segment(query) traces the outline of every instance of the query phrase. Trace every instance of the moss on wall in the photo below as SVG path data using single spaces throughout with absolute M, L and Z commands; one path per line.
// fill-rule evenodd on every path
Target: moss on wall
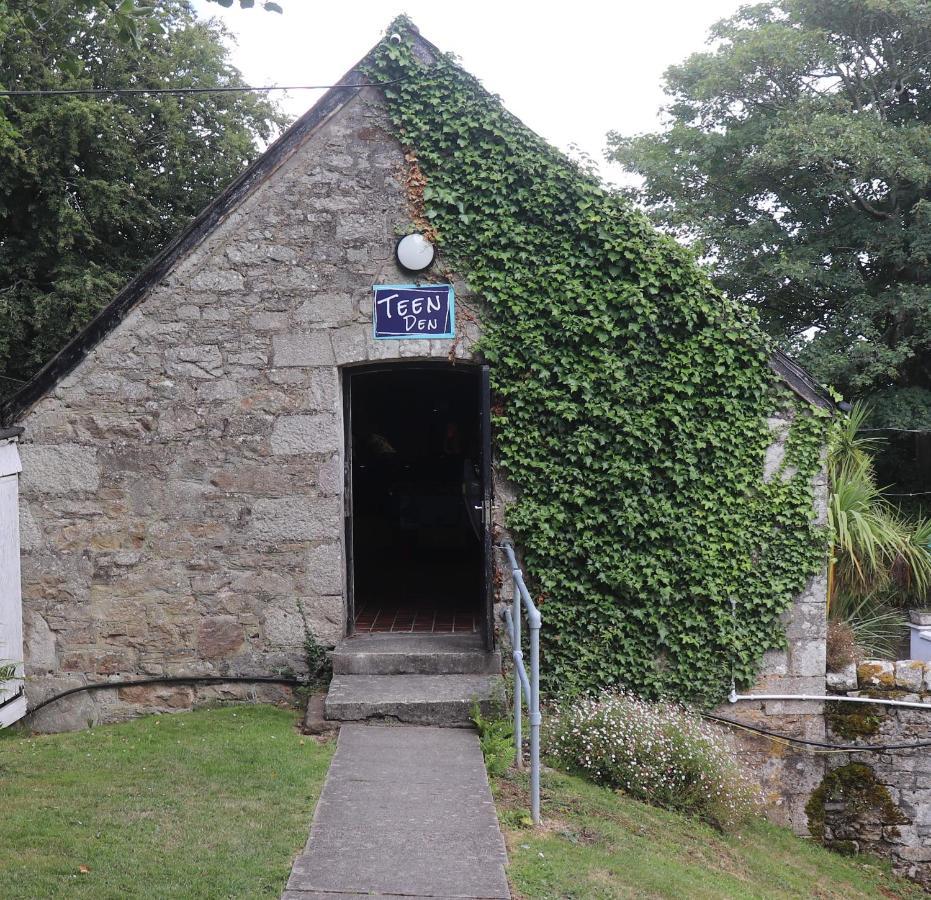
M 882 710 L 878 705 L 866 704 L 854 704 L 839 702 L 827 702 L 825 706 L 825 720 L 830 730 L 843 739 L 850 740 L 876 735 L 879 731 L 883 718 Z
M 861 824 L 891 825 L 906 824 L 909 820 L 895 805 L 886 787 L 880 783 L 871 767 L 860 762 L 852 762 L 829 772 L 806 804 L 810 832 L 816 840 L 840 852 L 849 852 L 856 847 L 849 836 Z

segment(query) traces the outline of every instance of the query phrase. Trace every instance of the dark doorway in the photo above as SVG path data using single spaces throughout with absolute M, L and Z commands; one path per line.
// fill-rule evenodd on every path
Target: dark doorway
M 347 370 L 345 377 L 347 437 L 347 543 L 349 547 L 350 627 L 354 633 L 387 632 L 481 633 L 487 632 L 485 538 L 487 504 L 483 504 L 483 448 L 482 372 L 475 367 L 434 364 L 397 364 L 392 366 Z

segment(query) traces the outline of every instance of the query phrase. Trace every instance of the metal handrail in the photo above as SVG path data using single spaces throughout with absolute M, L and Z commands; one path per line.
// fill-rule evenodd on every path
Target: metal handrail
M 516 677 L 514 685 L 513 710 L 514 715 L 515 763 L 519 769 L 524 766 L 522 740 L 522 700 L 526 700 L 531 731 L 530 741 L 531 815 L 534 824 L 540 824 L 540 731 L 541 721 L 539 691 L 539 640 L 542 618 L 528 591 L 512 545 L 506 541 L 496 545 L 505 553 L 511 570 L 513 590 L 512 606 L 505 606 L 502 617 L 507 629 L 512 649 L 512 655 Z M 529 677 L 524 663 L 521 640 L 522 604 L 527 616 L 530 641 L 530 670 Z

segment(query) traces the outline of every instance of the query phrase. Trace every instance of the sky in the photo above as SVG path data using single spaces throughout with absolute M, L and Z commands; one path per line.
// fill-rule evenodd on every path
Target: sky
M 605 135 L 613 129 L 626 134 L 655 130 L 661 125 L 662 73 L 667 67 L 704 48 L 709 26 L 737 10 L 739 0 L 599 0 L 573 0 L 567 3 L 470 0 L 453 4 L 442 0 L 399 0 L 395 3 L 373 0 L 279 0 L 285 12 L 281 15 L 260 10 L 225 9 L 205 0 L 194 0 L 199 14 L 220 18 L 237 39 L 231 57 L 250 84 L 335 83 L 383 36 L 388 24 L 402 11 L 409 15 L 425 37 L 445 51 L 457 54 L 463 66 L 503 99 L 508 109 L 550 142 L 566 151 L 574 144 L 598 163 L 603 178 L 622 184 L 630 180 L 618 167 L 604 163 Z M 320 94 L 301 90 L 283 98 L 282 104 L 288 113 L 299 116 Z

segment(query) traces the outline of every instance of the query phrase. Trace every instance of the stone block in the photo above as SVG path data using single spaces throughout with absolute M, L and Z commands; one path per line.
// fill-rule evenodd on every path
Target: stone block
M 764 461 L 764 481 L 769 482 L 779 470 L 783 463 L 785 458 L 785 442 L 783 438 L 769 445 L 766 451 Z
M 781 700 L 777 701 L 766 701 L 763 706 L 767 716 L 822 716 L 824 705 L 820 702 L 800 700 L 802 701 Z
M 217 345 L 201 345 L 195 346 L 173 348 L 166 351 L 165 356 L 166 369 L 169 374 L 176 376 L 184 376 L 197 379 L 214 378 L 223 374 L 223 363 L 221 351 Z
M 330 332 L 336 364 L 343 365 L 367 361 L 369 356 L 368 347 L 370 340 L 369 330 L 364 325 L 356 324 L 335 329 Z
M 96 492 L 100 483 L 100 471 L 97 461 L 97 449 L 76 444 L 44 445 L 23 444 L 20 448 L 23 469 L 21 477 L 21 486 L 23 495 L 38 494 L 51 494 L 56 495 L 80 492 Z
M 765 651 L 760 666 L 759 672 L 760 676 L 784 676 L 788 674 L 788 655 L 786 651 L 779 649 Z
M 44 543 L 41 531 L 31 511 L 27 502 L 24 498 L 20 498 L 19 520 L 20 546 L 23 552 L 40 550 Z
M 885 660 L 866 660 L 857 667 L 858 684 L 860 688 L 872 687 L 895 688 L 895 667 L 893 663 Z
M 249 321 L 250 327 L 258 331 L 283 331 L 287 329 L 289 323 L 287 313 L 277 312 L 257 311 L 251 315 Z
M 248 532 L 260 540 L 272 542 L 283 541 L 312 541 L 331 540 L 342 531 L 342 503 L 339 497 L 326 498 L 303 496 L 293 496 L 277 499 L 262 499 L 254 503 L 248 525 Z
M 823 694 L 825 689 L 825 681 L 824 676 L 786 676 L 769 674 L 758 678 L 753 689 L 753 693 L 807 694 Z
M 832 691 L 839 692 L 855 691 L 858 687 L 857 667 L 855 663 L 851 663 L 838 672 L 828 671 L 826 675 L 826 681 L 828 689 Z
M 303 401 L 308 408 L 321 412 L 337 413 L 340 406 L 339 370 L 334 367 L 321 367 L 312 369 L 310 376 L 310 386 L 303 396 Z
M 56 647 L 55 635 L 50 628 L 45 618 L 36 611 L 25 608 L 24 613 L 24 632 L 25 658 L 28 662 L 26 672 L 30 675 L 56 671 L 58 667 L 58 658 Z
M 914 692 L 922 689 L 924 674 L 924 662 L 917 660 L 903 660 L 895 662 L 895 685 L 899 688 Z
M 199 625 L 197 632 L 197 641 L 198 651 L 201 656 L 208 659 L 214 659 L 231 656 L 241 648 L 244 642 L 244 630 L 242 625 L 234 616 L 217 616 L 204 619 Z
M 310 631 L 323 646 L 334 646 L 345 636 L 346 626 L 346 613 L 345 599 L 341 593 L 337 595 L 315 596 L 302 597 L 300 601 L 307 625 Z
M 344 487 L 344 470 L 341 456 L 337 453 L 333 455 L 320 466 L 317 475 L 317 485 L 321 493 L 327 495 L 333 495 L 341 493 Z
M 253 348 L 229 353 L 229 361 L 231 365 L 259 368 L 264 367 L 268 361 L 268 355 L 265 351 Z
M 143 707 L 173 710 L 187 709 L 191 707 L 194 697 L 194 691 L 192 687 L 180 685 L 142 685 L 119 688 L 117 693 L 120 700 L 124 702 Z
M 262 622 L 262 633 L 265 640 L 270 646 L 277 648 L 298 649 L 302 648 L 305 637 L 303 617 L 293 600 L 288 608 L 280 606 L 270 606 L 264 610 Z
M 919 826 L 931 826 L 931 785 L 925 789 L 919 789 L 907 792 L 908 804 L 913 820 L 913 824 Z M 924 764 L 922 774 L 926 776 L 922 781 L 924 785 L 929 783 L 926 777 L 931 774 L 931 765 Z M 903 801 L 903 806 L 907 805 Z
M 790 638 L 789 663 L 789 674 L 793 676 L 824 676 L 826 667 L 826 646 L 824 640 L 797 640 L 793 642 Z
M 277 419 L 274 424 L 271 436 L 271 447 L 273 455 L 287 455 L 313 453 L 331 453 L 338 450 L 342 442 L 342 436 L 337 419 L 328 413 L 317 415 L 304 415 L 284 416 Z
M 270 245 L 265 247 L 265 256 L 269 259 L 276 262 L 293 262 L 297 257 L 297 252 L 294 247 L 285 245 Z
M 931 691 L 931 662 L 927 662 L 924 664 L 923 679 L 923 691 Z
M 31 730 L 44 733 L 60 733 L 81 730 L 95 725 L 99 720 L 93 694 L 80 692 L 61 699 L 32 715 L 28 721 Z M 27 680 L 27 694 L 29 705 L 34 706 L 40 701 L 53 694 L 86 683 L 87 679 L 81 676 L 55 676 L 43 682 L 42 690 L 30 690 L 30 685 Z
M 297 332 L 273 335 L 274 365 L 280 367 L 303 366 L 332 366 L 336 363 L 329 333 L 325 331 L 316 332 Z
M 302 303 L 294 313 L 295 320 L 302 323 L 309 323 L 323 327 L 335 327 L 352 321 L 354 312 L 353 299 L 350 294 L 319 294 L 309 298 Z
M 190 284 L 194 290 L 225 292 L 242 291 L 244 287 L 244 280 L 242 275 L 237 271 L 230 269 L 225 270 L 207 267 L 192 278 Z
M 330 595 L 343 594 L 343 561 L 341 544 L 337 541 L 327 543 L 323 543 L 309 549 L 306 555 L 306 576 L 308 592 L 319 595 Z
M 330 721 L 325 718 L 325 706 L 326 692 L 319 692 L 309 698 L 301 728 L 302 733 L 310 735 L 319 735 L 336 730 L 340 727 L 339 723 Z

